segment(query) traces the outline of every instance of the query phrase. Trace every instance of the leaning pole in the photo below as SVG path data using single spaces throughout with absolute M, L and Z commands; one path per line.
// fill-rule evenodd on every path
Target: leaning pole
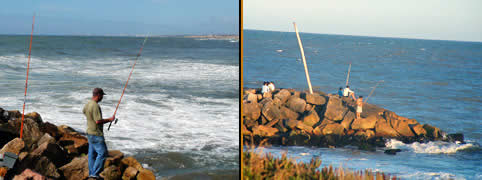
M 299 36 L 298 30 L 295 22 L 293 22 L 294 26 L 294 27 L 298 41 L 298 42 L 300 49 L 303 62 L 306 76 L 309 88 L 310 95 L 311 94 L 313 94 L 312 86 L 310 80 L 309 74 L 306 62 L 304 54 L 304 52 L 300 37 Z

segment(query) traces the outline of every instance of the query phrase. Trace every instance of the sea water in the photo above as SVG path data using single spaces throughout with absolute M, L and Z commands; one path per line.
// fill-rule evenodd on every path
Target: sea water
M 232 173 L 238 169 L 239 160 L 239 43 L 228 40 L 203 40 L 179 37 L 149 37 L 134 70 L 116 116 L 119 120 L 117 124 L 113 124 L 110 130 L 104 124 L 104 131 L 108 148 L 121 150 L 129 155 L 137 157 L 145 167 L 153 169 L 158 178 L 198 172 L 211 172 Z M 41 114 L 43 120 L 58 125 L 64 124 L 84 133 L 87 122 L 81 110 L 91 97 L 93 88 L 98 87 L 103 88 L 106 95 L 100 105 L 105 119 L 112 116 L 143 40 L 143 37 L 33 36 L 26 108 L 26 112 L 36 111 Z M 29 36 L 17 36 L 1 35 L 0 40 L 0 107 L 9 110 L 22 110 L 25 80 L 26 76 Z
M 358 170 L 367 168 L 377 171 L 382 171 L 406 179 L 482 179 L 482 152 L 479 144 L 482 137 L 481 119 L 482 113 L 482 43 L 412 39 L 387 38 L 300 33 L 313 89 L 335 94 L 339 88 L 345 85 L 349 65 L 351 62 L 351 71 L 349 81 L 350 86 L 357 96 L 361 95 L 366 98 L 374 86 L 381 81 L 368 101 L 403 116 L 416 119 L 420 123 L 433 125 L 448 133 L 463 133 L 467 144 L 438 142 L 405 144 L 395 140 L 387 140 L 386 145 L 390 148 L 398 148 L 403 150 L 395 156 L 384 154 L 382 148 L 374 152 L 363 151 L 349 147 L 332 149 L 326 148 L 296 147 L 276 147 L 264 148 L 263 152 L 271 152 L 278 156 L 284 152 L 300 161 L 308 162 L 314 157 L 321 157 L 323 166 L 330 165 Z M 294 32 L 282 32 L 251 30 L 245 30 L 243 35 L 243 87 L 260 88 L 263 81 L 274 81 L 276 87 L 307 90 L 308 86 L 297 40 Z

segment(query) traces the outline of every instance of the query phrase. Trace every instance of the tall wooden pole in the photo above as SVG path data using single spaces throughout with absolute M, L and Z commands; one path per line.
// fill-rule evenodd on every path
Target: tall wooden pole
M 301 40 L 299 36 L 298 30 L 295 22 L 293 22 L 294 26 L 294 27 L 298 41 L 298 42 L 300 49 L 303 62 L 306 76 L 309 88 L 310 95 L 311 94 L 313 94 L 312 86 L 310 80 L 309 74 L 306 62 L 304 54 L 304 52 Z
M 351 68 L 351 62 L 350 62 L 348 70 L 348 72 L 346 80 L 346 86 L 348 86 L 349 79 Z

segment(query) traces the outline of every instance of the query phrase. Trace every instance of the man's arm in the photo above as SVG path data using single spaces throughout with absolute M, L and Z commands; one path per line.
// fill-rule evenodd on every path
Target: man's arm
M 114 121 L 115 120 L 115 116 L 113 116 L 110 118 L 98 120 L 97 119 L 96 124 L 103 124 Z

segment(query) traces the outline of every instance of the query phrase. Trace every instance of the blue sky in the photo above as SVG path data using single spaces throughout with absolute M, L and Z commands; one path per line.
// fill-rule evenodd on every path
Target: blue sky
M 32 15 L 36 13 L 35 33 L 39 34 L 58 35 L 104 35 L 109 34 L 113 35 L 126 34 L 131 35 L 151 33 L 153 35 L 172 35 L 195 34 L 239 34 L 239 1 L 235 0 L 208 0 L 204 1 L 190 0 L 135 0 L 131 1 L 109 0 L 87 0 L 77 1 L 55 0 L 7 0 L 0 2 L 0 34 L 30 34 L 32 19 Z
M 292 21 L 296 21 L 299 30 L 303 32 L 326 34 L 334 34 L 391 37 L 411 38 L 445 40 L 474 41 L 482 42 L 482 0 L 371 0 L 367 1 L 357 0 L 343 0 L 339 1 L 327 0 L 305 0 L 301 1 L 285 0 L 243 0 L 243 29 L 250 29 L 285 31 L 294 32 Z

